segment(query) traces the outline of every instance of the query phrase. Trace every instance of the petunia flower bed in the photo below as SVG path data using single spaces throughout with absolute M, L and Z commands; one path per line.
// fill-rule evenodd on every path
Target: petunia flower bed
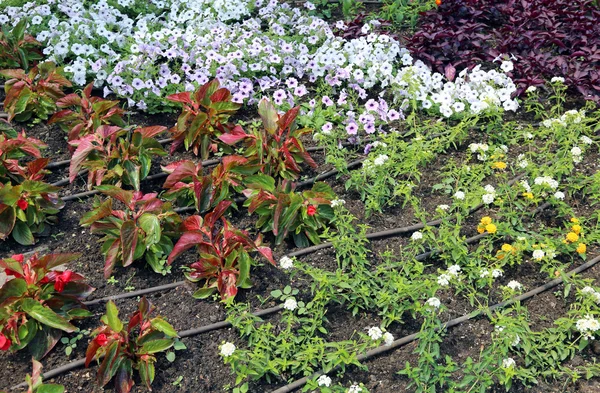
M 508 52 L 498 54 L 498 62 L 467 62 L 434 70 L 386 33 L 376 17 L 355 19 L 360 34 L 339 34 L 346 22 L 317 18 L 314 4 L 291 5 L 277 2 L 155 1 L 113 0 L 90 2 L 52 0 L 3 8 L 0 21 L 13 25 L 25 19 L 23 36 L 38 41 L 44 58 L 36 60 L 38 46 L 21 44 L 23 69 L 51 69 L 62 82 L 44 97 L 47 79 L 31 76 L 26 90 L 15 67 L 4 72 L 6 121 L 0 129 L 0 215 L 11 220 L 1 222 L 0 286 L 0 391 L 20 384 L 31 391 L 198 392 L 304 392 L 551 391 L 567 386 L 574 391 L 594 391 L 600 373 L 595 361 L 600 327 L 598 272 L 598 177 L 597 173 L 599 108 L 591 101 L 572 108 L 574 97 L 561 76 L 551 74 L 518 97 L 520 83 L 513 78 L 520 62 Z M 73 361 L 77 368 L 41 379 L 39 359 L 45 373 Z M 49 105 L 36 106 L 38 92 Z M 58 207 L 42 215 L 49 202 Z

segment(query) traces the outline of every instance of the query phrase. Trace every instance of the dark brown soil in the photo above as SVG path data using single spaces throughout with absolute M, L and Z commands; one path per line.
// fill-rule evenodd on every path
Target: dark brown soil
M 126 269 L 116 268 L 114 275 L 119 282 L 108 284 L 102 275 L 103 261 L 97 237 L 78 225 L 79 219 L 91 206 L 91 199 L 69 202 L 59 215 L 60 223 L 51 230 L 50 236 L 40 239 L 36 247 L 42 247 L 51 252 L 81 252 L 82 256 L 70 267 L 85 276 L 96 290 L 90 298 L 98 298 L 183 280 L 182 266 L 193 261 L 194 253 L 190 251 L 175 262 L 170 276 L 157 275 L 140 263 Z M 226 385 L 233 385 L 235 378 L 218 353 L 218 345 L 223 341 L 231 341 L 240 346 L 245 346 L 233 329 L 222 329 L 182 340 L 189 349 L 177 352 L 177 359 L 172 364 L 160 355 L 153 389 L 158 392 L 219 392 Z M 184 330 L 224 320 L 225 314 L 223 306 L 213 300 L 193 300 L 194 285 L 188 284 L 173 290 L 155 293 L 146 297 L 157 307 L 157 313 L 167 318 L 177 330 Z M 388 393 L 410 391 L 408 379 L 397 374 L 407 361 L 416 364 L 415 342 L 368 361 L 368 371 L 351 368 L 343 380 L 347 382 L 362 382 L 373 392 Z M 451 356 L 460 364 L 469 356 L 477 359 L 481 346 L 489 344 L 493 326 L 485 319 L 476 319 L 448 330 L 442 346 L 442 352 Z M 344 179 L 329 178 L 328 182 L 340 197 L 347 201 L 346 207 L 363 223 L 369 224 L 372 232 L 418 223 L 411 208 L 398 205 L 386 209 L 384 213 L 365 218 L 364 206 L 355 192 L 345 190 Z M 272 290 L 281 288 L 289 283 L 288 275 L 267 264 L 259 266 L 252 271 L 254 287 L 240 293 L 238 300 L 251 303 L 252 310 L 276 305 L 275 301 L 259 302 L 259 296 L 266 298 Z M 449 203 L 450 196 L 433 191 L 432 186 L 440 181 L 441 168 L 449 160 L 461 160 L 467 146 L 463 145 L 459 149 L 440 156 L 425 171 L 415 194 L 421 198 L 422 209 L 431 214 L 439 204 Z M 328 313 L 330 341 L 347 340 L 357 331 L 379 324 L 380 318 L 365 312 L 354 316 L 342 306 L 331 306 Z M 558 298 L 550 291 L 526 302 L 532 317 L 532 328 L 537 330 L 550 326 L 552 321 L 564 315 L 567 306 L 562 298 Z M 22 382 L 31 365 L 29 355 L 0 353 L 0 389 Z M 64 384 L 69 392 L 113 392 L 110 383 L 104 390 L 95 384 L 95 368 L 72 371 L 51 381 Z M 49 143 L 48 154 L 53 161 L 69 158 L 63 132 L 58 127 L 38 125 L 28 129 L 28 133 Z M 557 383 L 540 381 L 540 385 L 531 388 L 515 385 L 510 392 L 574 392 L 591 393 L 600 392 L 600 381 L 594 379 L 564 386 Z M 517 278 L 528 290 L 546 282 L 548 278 L 531 261 L 507 270 L 503 282 Z M 63 344 L 59 344 L 43 361 L 44 367 L 48 370 L 83 356 L 88 339 L 84 337 L 70 357 L 65 356 Z M 449 309 L 442 316 L 448 320 L 468 313 L 473 309 L 464 298 L 447 290 L 440 299 Z M 335 256 L 330 248 L 301 258 L 306 262 L 323 269 L 336 269 Z M 374 260 L 385 250 L 399 251 L 409 241 L 406 236 L 371 242 Z M 172 126 L 174 115 L 160 116 L 134 115 L 133 120 L 141 125 L 160 124 Z M 392 324 L 388 330 L 397 338 L 416 332 L 420 324 L 408 319 L 405 324 Z M 31 247 L 22 247 L 12 241 L 0 243 L 0 257 L 30 251 Z M 464 235 L 473 236 L 480 217 L 495 212 L 483 210 L 464 222 Z M 81 329 L 94 329 L 104 311 L 104 305 L 91 306 L 94 317 L 80 323 Z M 237 227 L 253 231 L 254 218 L 238 212 L 231 220 Z M 131 314 L 136 307 L 137 298 L 116 301 L 122 316 Z M 158 173 L 160 164 L 193 156 L 179 152 L 154 163 L 153 173 Z M 286 383 L 281 381 L 272 384 L 260 383 L 252 385 L 252 392 L 268 392 Z M 330 169 L 324 162 L 323 153 L 315 153 L 314 158 L 322 165 L 316 170 L 308 173 L 310 177 Z M 587 200 L 572 204 L 584 217 L 592 212 Z M 85 184 L 81 181 L 65 188 L 63 196 L 84 190 Z M 284 244 L 273 249 L 277 258 L 295 249 L 291 244 Z M 594 356 L 589 348 L 570 362 L 576 365 Z M 162 180 L 144 184 L 144 191 L 159 191 Z M 445 267 L 442 261 L 432 259 L 425 262 L 431 270 Z M 67 167 L 53 171 L 51 181 L 66 177 Z M 596 267 L 584 273 L 586 277 L 599 278 L 600 268 Z M 549 209 L 541 218 L 549 222 L 558 219 Z M 590 246 L 589 255 L 596 255 L 597 250 Z M 300 282 L 299 288 L 305 293 L 309 290 Z M 584 169 L 588 175 L 597 170 L 588 168 Z M 133 392 L 142 392 L 143 388 L 135 387 Z M 480 141 L 485 137 L 479 134 L 475 140 Z M 497 387 L 492 391 L 501 392 L 505 389 Z M 501 299 L 492 298 L 491 303 Z M 173 385 L 182 376 L 180 383 Z

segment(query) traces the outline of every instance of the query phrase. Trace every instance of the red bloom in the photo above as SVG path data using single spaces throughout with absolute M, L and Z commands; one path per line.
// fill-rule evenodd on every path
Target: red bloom
M 107 344 L 108 343 L 108 339 L 106 335 L 107 334 L 102 333 L 98 335 L 94 340 L 99 346 L 103 346 Z
M 71 280 L 72 272 L 73 271 L 66 270 L 57 276 L 54 285 L 55 290 L 58 292 L 62 292 L 64 289 L 65 284 L 69 282 Z
M 7 351 L 10 347 L 12 344 L 11 340 L 7 338 L 4 334 L 0 333 L 0 350 Z
M 28 206 L 28 202 L 24 199 L 21 199 L 17 201 L 17 205 L 20 209 L 24 211 L 26 210 Z
M 310 216 L 314 216 L 317 212 L 317 207 L 313 205 L 309 205 L 307 208 L 307 214 Z
M 23 254 L 15 254 L 10 257 L 20 263 L 23 263 L 24 259 L 24 258 Z

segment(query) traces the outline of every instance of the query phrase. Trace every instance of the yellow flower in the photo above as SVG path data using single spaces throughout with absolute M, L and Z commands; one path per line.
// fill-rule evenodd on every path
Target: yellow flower
M 501 161 L 497 161 L 492 164 L 492 167 L 493 169 L 504 170 L 507 168 L 507 164 L 506 163 Z
M 579 235 L 574 232 L 570 232 L 566 235 L 566 239 L 567 241 L 572 243 L 577 241 L 579 239 Z
M 501 248 L 501 250 L 507 253 L 510 252 L 514 251 L 514 247 L 509 244 L 503 244 Z
M 492 223 L 492 219 L 488 216 L 484 216 L 481 220 L 481 224 L 484 226 Z
M 533 193 L 529 192 L 525 192 L 521 194 L 523 195 L 522 196 L 526 197 L 528 199 L 532 199 L 534 198 Z
M 569 220 L 573 223 L 578 224 L 579 222 L 579 220 L 577 218 L 573 217 Z
M 582 229 L 580 225 L 576 224 L 577 225 L 573 225 L 571 229 L 572 229 L 573 232 L 579 235 L 581 233 L 581 229 Z
M 485 232 L 485 228 L 480 225 L 477 228 L 477 232 L 481 234 Z
M 485 226 L 485 230 L 490 233 L 492 234 L 496 232 L 497 230 L 496 226 L 495 225 L 490 223 Z
M 580 254 L 584 254 L 585 253 L 587 248 L 585 243 L 579 243 L 576 249 L 576 252 Z

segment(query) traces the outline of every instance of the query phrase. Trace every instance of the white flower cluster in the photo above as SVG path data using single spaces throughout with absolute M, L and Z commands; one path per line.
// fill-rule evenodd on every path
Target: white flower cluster
M 506 369 L 513 368 L 516 366 L 516 361 L 515 363 L 514 359 L 509 357 L 510 358 L 507 358 L 503 359 L 502 363 L 502 367 Z
M 426 301 L 426 305 L 432 308 L 436 309 L 440 307 L 441 303 L 441 302 L 438 298 L 434 297 L 431 297 Z
M 415 231 L 411 236 L 411 240 L 416 241 L 420 240 L 424 237 L 423 236 L 422 232 L 418 231 Z
M 482 200 L 484 204 L 489 205 L 493 203 L 496 197 L 496 193 L 495 188 L 491 185 L 487 184 L 484 188 L 485 192 L 482 197 Z
M 288 270 L 293 268 L 294 267 L 293 260 L 290 258 L 286 256 L 285 256 L 281 258 L 279 262 L 281 268 L 285 270 Z
M 283 308 L 290 311 L 294 311 L 297 307 L 298 306 L 297 301 L 293 298 L 291 297 L 286 299 L 283 305 Z
M 590 340 L 594 338 L 594 333 L 600 329 L 600 322 L 591 315 L 587 315 L 583 318 L 577 320 L 576 324 L 576 328 L 585 338 Z
M 458 278 L 460 274 L 461 270 L 460 266 L 455 264 L 448 267 L 447 272 L 440 275 L 437 279 L 437 283 L 442 286 L 448 286 L 450 282 L 453 278 Z
M 321 375 L 317 380 L 318 386 L 321 386 L 330 387 L 332 381 L 330 377 L 326 375 Z
M 508 288 L 514 291 L 520 291 L 522 288 L 522 284 L 515 280 L 511 280 L 506 286 Z
M 331 207 L 333 207 L 344 206 L 346 202 L 342 199 L 335 199 L 331 201 Z
M 386 346 L 391 346 L 394 340 L 394 338 L 392 334 L 388 332 L 384 332 L 378 327 L 374 326 L 374 327 L 369 328 L 367 333 L 370 338 L 374 341 L 376 341 L 382 338 L 383 338 L 385 347 Z
M 593 287 L 585 286 L 581 291 L 582 294 L 585 294 L 590 296 L 594 298 L 594 301 L 598 304 L 600 304 L 600 292 L 599 292 L 592 288 Z
M 473 153 L 479 153 L 477 156 L 478 160 L 483 161 L 484 161 L 488 158 L 486 153 L 489 149 L 489 145 L 484 143 L 471 143 L 469 146 L 470 151 Z
M 235 352 L 236 348 L 236 347 L 233 343 L 229 342 L 225 342 L 227 343 L 222 344 L 220 350 L 221 355 L 225 357 L 229 357 L 230 356 Z
M 558 188 L 559 184 L 556 180 L 549 176 L 543 176 L 541 177 L 536 177 L 534 180 L 534 184 L 544 186 L 546 186 L 552 189 L 552 190 L 556 190 Z
M 480 272 L 480 276 L 481 278 L 485 278 L 491 275 L 494 278 L 498 278 L 503 276 L 503 271 L 499 269 L 492 269 L 491 272 L 487 269 L 482 269 Z
M 542 125 L 547 128 L 551 128 L 554 126 L 558 126 L 565 127 L 570 124 L 579 124 L 584 119 L 586 115 L 584 110 L 576 111 L 578 110 L 569 110 L 562 115 L 558 118 L 554 118 L 546 119 L 541 122 Z

